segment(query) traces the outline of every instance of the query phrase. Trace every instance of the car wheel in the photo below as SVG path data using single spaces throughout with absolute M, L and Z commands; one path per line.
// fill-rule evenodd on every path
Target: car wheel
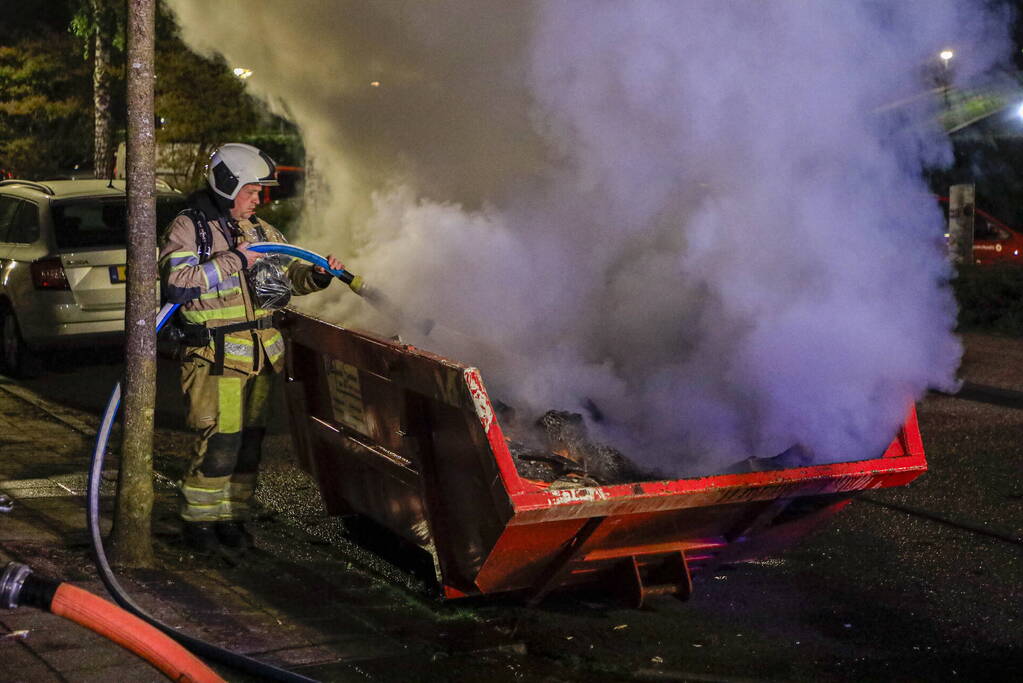
M 0 312 L 0 361 L 5 372 L 16 377 L 27 377 L 35 374 L 36 370 L 35 358 L 27 347 L 21 335 L 17 320 L 12 311 L 7 310 Z

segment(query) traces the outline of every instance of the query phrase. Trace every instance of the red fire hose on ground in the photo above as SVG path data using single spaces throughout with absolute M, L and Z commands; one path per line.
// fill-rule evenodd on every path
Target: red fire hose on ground
M 203 683 L 224 683 L 224 679 L 182 646 L 151 625 L 109 602 L 89 592 L 67 583 L 39 577 L 27 565 L 11 562 L 0 578 L 0 607 L 13 609 L 23 605 L 35 607 L 72 621 L 118 644 L 149 662 L 172 681 Z

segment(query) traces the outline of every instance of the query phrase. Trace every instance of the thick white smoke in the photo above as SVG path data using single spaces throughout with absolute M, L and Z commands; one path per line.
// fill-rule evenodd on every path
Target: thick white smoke
M 751 455 L 772 456 L 800 443 L 823 462 L 876 456 L 926 387 L 952 385 L 961 349 L 952 332 L 955 311 L 940 243 L 944 220 L 921 179 L 921 165 L 950 161 L 948 145 L 926 108 L 941 103 L 917 97 L 940 49 L 953 46 L 959 78 L 987 69 L 1005 46 L 1005 17 L 989 13 L 981 2 L 759 2 L 711 0 L 509 2 L 505 0 L 222 2 L 170 0 L 192 45 L 254 70 L 251 87 L 286 110 L 297 124 L 328 188 L 296 242 L 336 254 L 403 305 L 439 321 L 428 340 L 403 330 L 409 341 L 482 368 L 491 393 L 524 410 L 579 409 L 589 398 L 605 416 L 595 428 L 633 458 L 678 474 L 714 471 Z M 319 315 L 354 326 L 384 326 L 358 298 L 337 288 L 311 302 Z

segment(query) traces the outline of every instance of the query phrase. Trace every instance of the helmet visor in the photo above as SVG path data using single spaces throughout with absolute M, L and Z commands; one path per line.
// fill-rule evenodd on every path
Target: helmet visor
M 259 153 L 260 157 L 266 162 L 269 173 L 266 176 L 259 178 L 258 183 L 263 186 L 278 186 L 279 184 L 277 177 L 276 164 L 270 156 L 260 150 Z

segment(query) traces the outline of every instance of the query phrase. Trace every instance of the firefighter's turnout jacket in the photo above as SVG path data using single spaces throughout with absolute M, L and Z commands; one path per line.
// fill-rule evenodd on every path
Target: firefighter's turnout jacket
M 203 211 L 209 228 L 206 232 L 211 241 L 208 260 L 201 262 L 197 222 L 185 211 L 178 215 L 165 232 L 160 253 L 160 267 L 166 300 L 181 304 L 179 314 L 185 323 L 213 328 L 261 320 L 272 313 L 255 306 L 243 270 L 245 259 L 235 247 L 240 242 L 285 241 L 280 232 L 257 217 L 238 222 L 219 214 L 209 198 L 198 193 L 190 197 L 191 211 Z M 267 358 L 276 372 L 283 368 L 284 340 L 279 331 L 269 325 L 264 329 L 248 329 L 225 334 L 223 341 L 223 366 L 250 374 L 260 374 Z M 310 265 L 293 258 L 287 269 L 293 293 L 301 295 L 321 290 L 330 283 L 330 276 L 317 274 Z M 189 347 L 185 357 L 198 356 L 211 362 L 215 361 L 215 345 L 212 341 L 204 346 Z

